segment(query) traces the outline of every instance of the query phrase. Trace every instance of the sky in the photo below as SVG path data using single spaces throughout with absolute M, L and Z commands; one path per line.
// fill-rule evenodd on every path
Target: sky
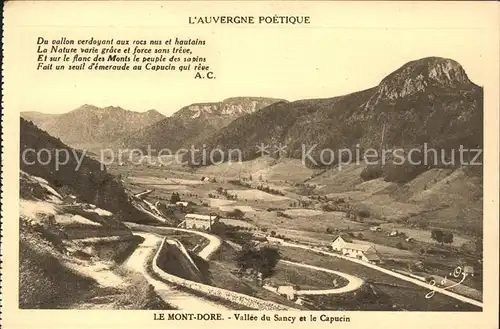
M 6 28 L 5 79 L 10 98 L 8 105 L 17 111 L 37 111 L 49 113 L 61 113 L 70 111 L 84 104 L 100 106 L 120 106 L 126 109 L 140 112 L 155 109 L 167 116 L 190 103 L 220 101 L 228 97 L 243 96 L 275 97 L 290 100 L 331 97 L 361 90 L 375 86 L 387 75 L 409 61 L 430 56 L 452 58 L 462 65 L 472 81 L 481 86 L 495 73 L 485 68 L 495 57 L 498 44 L 491 44 L 498 13 L 486 4 L 456 3 L 390 3 L 374 5 L 368 2 L 348 3 L 318 3 L 306 6 L 295 2 L 271 3 L 264 7 L 262 3 L 246 2 L 238 4 L 216 4 L 200 6 L 196 3 L 169 3 L 155 2 L 138 4 L 134 2 L 108 3 L 75 2 L 69 3 L 56 1 L 49 3 L 32 3 L 30 12 L 23 9 L 23 3 L 7 3 Z M 206 58 L 216 76 L 215 80 L 194 80 L 192 74 L 173 74 L 169 72 L 98 72 L 36 71 L 36 41 L 39 36 L 49 39 L 63 36 L 74 39 L 87 38 L 144 39 L 197 38 L 206 40 L 206 46 L 198 49 L 198 53 Z M 240 26 L 188 25 L 188 16 L 235 15 L 272 15 L 277 13 L 281 14 L 310 16 L 311 24 L 306 26 Z

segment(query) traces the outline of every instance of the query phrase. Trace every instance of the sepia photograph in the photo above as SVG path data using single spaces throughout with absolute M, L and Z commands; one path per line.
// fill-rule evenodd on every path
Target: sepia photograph
M 138 113 L 115 106 L 100 107 L 86 104 L 65 113 L 20 112 L 20 307 L 33 308 L 189 308 L 197 303 L 214 308 L 272 310 L 334 310 L 481 311 L 483 247 L 482 202 L 483 88 L 470 80 L 461 64 L 450 58 L 428 57 L 411 61 L 382 77 L 379 86 L 331 98 L 292 100 L 234 96 L 218 102 L 188 104 L 167 117 L 156 110 Z M 176 298 L 170 302 L 169 290 Z
M 2 236 L 8 235 L 9 248 L 2 247 L 2 256 L 15 260 L 2 269 L 2 278 L 9 272 L 10 307 L 18 310 L 111 311 L 148 311 L 144 325 L 156 320 L 182 321 L 197 326 L 206 321 L 224 321 L 225 325 L 310 324 L 332 325 L 357 321 L 358 311 L 373 314 L 439 313 L 478 316 L 498 305 L 498 272 L 488 267 L 498 263 L 498 46 L 498 6 L 493 3 L 442 5 L 455 11 L 445 23 L 437 4 L 339 2 L 304 4 L 299 2 L 241 3 L 241 9 L 212 1 L 203 10 L 197 3 L 153 2 L 140 6 L 136 3 L 90 2 L 85 9 L 76 2 L 12 2 L 4 7 L 4 36 L 2 154 L 16 156 L 2 164 Z M 353 17 L 362 6 L 370 9 L 362 17 Z M 493 328 L 490 316 L 478 328 Z M 401 327 L 405 321 L 391 320 L 390 327 Z M 10 327 L 16 327 L 17 318 L 10 318 Z

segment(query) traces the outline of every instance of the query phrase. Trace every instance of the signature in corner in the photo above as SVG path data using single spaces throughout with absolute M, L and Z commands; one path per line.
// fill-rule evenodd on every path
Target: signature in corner
M 448 276 L 446 276 L 438 282 L 434 279 L 430 280 L 429 284 L 437 288 L 439 288 L 443 290 L 448 290 L 452 288 L 461 284 L 465 280 L 468 275 L 468 273 L 462 270 L 463 269 L 459 266 L 455 268 L 453 272 L 449 274 L 449 276 L 453 276 L 453 278 L 459 278 L 461 277 L 460 281 L 449 286 L 445 286 L 448 281 Z M 425 298 L 429 299 L 433 297 L 436 291 L 437 290 L 432 290 L 425 295 Z M 449 280 L 452 282 L 454 281 Z

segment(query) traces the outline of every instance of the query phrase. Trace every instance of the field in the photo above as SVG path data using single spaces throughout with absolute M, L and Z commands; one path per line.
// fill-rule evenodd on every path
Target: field
M 231 272 L 232 267 L 220 262 L 210 262 L 210 275 L 211 285 L 237 292 L 249 295 L 255 297 L 300 309 L 301 307 L 281 296 L 265 289 L 259 286 L 251 280 L 247 279 L 243 279 L 236 276 Z
M 238 197 L 238 199 L 253 200 L 279 201 L 288 200 L 289 198 L 284 196 L 274 195 L 255 189 L 250 189 L 246 190 L 229 190 L 228 193 L 232 194 L 236 194 Z
M 238 209 L 246 213 L 250 212 L 254 212 L 255 210 L 252 206 L 246 205 L 236 201 L 232 200 L 217 199 L 211 198 L 202 199 L 207 202 L 208 202 L 209 206 L 213 208 L 218 208 L 219 210 L 227 212 L 227 211 L 231 211 L 235 209 Z
M 319 290 L 333 288 L 334 286 L 333 281 L 336 280 L 338 287 L 346 285 L 347 281 L 341 277 L 334 274 L 314 270 L 310 269 L 283 264 L 278 264 L 272 276 L 270 277 L 269 281 L 276 285 L 297 285 L 299 290 Z
M 241 220 L 226 218 L 221 219 L 222 224 L 223 223 L 230 226 L 240 227 L 249 228 L 253 228 L 256 226 L 246 221 Z
M 266 212 L 262 211 L 255 214 L 255 218 L 251 217 L 261 225 L 274 230 L 292 230 L 313 233 L 325 233 L 327 228 L 342 230 L 362 230 L 369 227 L 368 225 L 361 223 L 352 221 L 345 218 L 343 213 L 335 212 L 324 212 L 314 211 L 314 215 L 293 215 L 286 217 L 278 216 L 276 212 Z M 299 211 L 292 211 L 292 213 L 299 213 Z M 285 210 L 284 214 L 289 214 Z M 326 240 L 331 240 L 331 236 Z

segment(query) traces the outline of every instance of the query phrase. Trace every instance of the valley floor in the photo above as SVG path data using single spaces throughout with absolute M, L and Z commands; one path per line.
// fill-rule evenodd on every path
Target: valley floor
M 473 252 L 481 241 L 477 236 L 468 234 L 460 224 L 465 220 L 471 225 L 478 222 L 476 218 L 464 219 L 458 208 L 477 209 L 481 201 L 475 197 L 477 190 L 465 189 L 463 184 L 473 186 L 475 178 L 460 170 L 453 171 L 433 170 L 423 173 L 405 186 L 376 180 L 365 182 L 358 176 L 363 169 L 349 166 L 344 171 L 304 170 L 289 160 L 282 163 L 248 163 L 206 167 L 195 171 L 163 168 L 151 166 L 128 166 L 112 167 L 113 172 L 120 174 L 125 186 L 136 193 L 146 190 L 153 191 L 145 197 L 149 202 L 163 204 L 162 214 L 176 223 L 182 222 L 186 212 L 221 215 L 226 232 L 215 232 L 229 244 L 239 244 L 254 240 L 256 235 L 275 236 L 288 242 L 309 245 L 327 251 L 334 238 L 339 235 L 347 235 L 354 243 L 373 245 L 382 259 L 386 268 L 426 277 L 443 278 L 458 267 L 469 266 L 475 268 L 475 276 L 469 275 L 461 285 L 451 290 L 478 300 L 482 299 L 481 257 Z M 412 307 L 410 302 L 417 297 L 407 298 L 408 302 L 401 302 L 403 309 L 428 310 L 432 309 L 467 310 L 449 300 L 436 298 L 431 302 L 422 297 L 429 291 L 416 289 L 424 300 L 421 305 Z M 399 299 L 413 290 L 404 284 L 388 287 L 385 279 L 379 282 L 370 282 L 371 286 Z M 454 238 L 450 245 L 443 245 L 430 238 L 433 229 L 452 230 Z M 181 200 L 190 203 L 185 209 L 169 205 L 173 191 L 178 193 Z M 321 257 L 316 254 L 304 259 L 296 259 L 301 263 L 316 265 Z M 229 263 L 216 261 L 214 268 L 220 273 L 233 268 Z M 235 209 L 241 210 L 244 216 L 238 219 L 226 216 Z M 357 276 L 361 268 L 346 265 L 347 273 Z M 262 187 L 279 191 L 280 195 L 262 191 Z M 339 263 L 329 259 L 330 266 L 321 263 L 326 268 L 338 270 L 330 265 Z M 456 225 L 451 225 L 451 216 L 456 216 Z M 288 255 L 287 249 L 280 249 L 284 256 Z M 379 227 L 378 231 L 371 230 L 374 226 Z M 391 232 L 396 232 L 396 236 L 388 236 Z M 207 176 L 212 180 L 201 180 Z M 438 215 L 442 220 L 436 221 Z

